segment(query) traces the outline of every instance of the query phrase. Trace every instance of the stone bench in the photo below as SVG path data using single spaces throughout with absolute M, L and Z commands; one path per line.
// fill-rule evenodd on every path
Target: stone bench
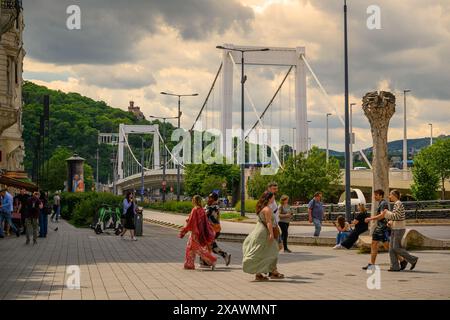
M 450 249 L 450 240 L 442 240 L 434 239 L 427 237 L 416 230 L 412 229 L 406 229 L 405 235 L 402 240 L 402 246 L 409 250 L 446 250 Z M 363 252 L 370 252 L 370 249 L 372 240 L 371 236 L 367 233 L 360 236 L 356 244 Z M 382 243 L 379 243 L 379 251 L 385 251 Z

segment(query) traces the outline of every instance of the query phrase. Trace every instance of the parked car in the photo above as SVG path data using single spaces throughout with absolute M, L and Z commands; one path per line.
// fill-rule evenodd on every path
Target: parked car
M 366 200 L 364 195 L 362 191 L 359 189 L 351 189 L 351 205 L 354 206 L 361 204 L 366 204 Z M 345 199 L 346 195 L 345 192 L 340 196 L 338 205 L 345 205 Z

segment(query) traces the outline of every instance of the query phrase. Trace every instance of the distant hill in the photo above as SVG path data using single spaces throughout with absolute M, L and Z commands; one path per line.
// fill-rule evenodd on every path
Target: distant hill
M 428 138 L 408 139 L 408 151 L 410 154 L 412 150 L 415 153 L 419 152 L 423 148 L 429 146 L 430 142 L 429 136 Z M 394 156 L 398 155 L 401 156 L 403 151 L 403 140 L 396 140 L 394 141 L 388 142 L 388 152 L 389 156 Z M 345 153 L 340 151 L 330 150 L 330 156 L 340 157 L 344 157 Z M 362 150 L 367 154 L 372 153 L 373 149 L 372 147 Z M 450 138 L 450 134 L 449 136 L 442 136 L 438 138 L 446 138 L 446 139 Z M 358 150 L 353 150 L 356 152 Z

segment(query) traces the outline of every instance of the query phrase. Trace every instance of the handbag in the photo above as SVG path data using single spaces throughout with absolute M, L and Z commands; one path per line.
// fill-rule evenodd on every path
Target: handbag
M 215 233 L 219 233 L 221 230 L 221 225 L 219 224 L 211 224 Z
M 273 229 L 274 240 L 275 239 L 279 240 L 277 239 L 279 239 L 281 232 L 280 234 L 280 230 L 278 226 L 274 226 Z

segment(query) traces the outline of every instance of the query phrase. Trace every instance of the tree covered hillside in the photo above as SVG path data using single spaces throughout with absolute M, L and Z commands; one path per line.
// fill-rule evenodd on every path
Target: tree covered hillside
M 145 120 L 138 121 L 133 115 L 123 110 L 111 107 L 102 101 L 96 101 L 76 93 L 66 93 L 49 89 L 26 81 L 23 87 L 23 96 L 24 106 L 22 122 L 24 126 L 23 138 L 25 142 L 26 154 L 24 162 L 26 171 L 32 176 L 33 162 L 35 158 L 39 133 L 39 126 L 40 116 L 43 112 L 43 97 L 48 94 L 50 98 L 50 127 L 49 148 L 45 151 L 44 159 L 48 160 L 57 149 L 67 149 L 78 154 L 87 160 L 87 164 L 94 168 L 96 167 L 96 154 L 98 133 L 118 133 L 119 124 L 144 124 L 159 123 L 158 121 L 152 122 Z M 100 156 L 99 171 L 100 182 L 107 182 L 108 176 L 112 178 L 112 169 L 110 160 L 112 156 L 113 146 L 99 145 Z M 139 149 L 141 144 L 139 136 L 130 136 L 129 143 Z M 170 137 L 174 128 L 171 124 L 166 123 L 166 137 Z M 150 145 L 151 137 L 146 138 Z

